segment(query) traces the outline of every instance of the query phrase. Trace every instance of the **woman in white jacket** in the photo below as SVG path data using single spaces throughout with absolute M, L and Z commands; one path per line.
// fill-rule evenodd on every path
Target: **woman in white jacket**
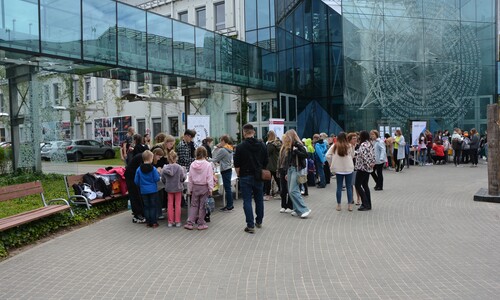
M 370 138 L 373 144 L 375 153 L 375 164 L 374 169 L 371 175 L 374 180 L 376 184 L 373 190 L 383 190 L 383 171 L 384 165 L 387 160 L 385 143 L 380 136 L 378 130 L 370 130 Z
M 352 183 L 354 167 L 353 160 L 354 150 L 348 141 L 345 133 L 341 132 L 338 136 L 335 144 L 330 147 L 326 155 L 327 161 L 329 161 L 332 173 L 336 175 L 337 186 L 336 195 L 337 205 L 336 210 L 341 211 L 341 200 L 343 184 L 345 178 L 345 184 L 347 192 L 348 202 L 348 210 L 352 212 L 353 198 Z

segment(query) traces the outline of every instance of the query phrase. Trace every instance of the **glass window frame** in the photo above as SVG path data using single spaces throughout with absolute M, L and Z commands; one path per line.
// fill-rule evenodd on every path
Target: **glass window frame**
M 206 14 L 206 6 L 202 6 L 195 9 L 196 17 L 196 26 L 206 29 L 206 19 L 207 21 Z M 203 12 L 203 24 L 200 24 L 200 13 Z
M 225 6 L 225 1 L 221 1 L 221 2 L 214 3 L 214 27 L 215 31 L 221 30 L 226 28 Z M 219 11 L 219 8 L 221 7 L 223 8 L 223 12 L 222 15 Z M 222 20 L 221 18 L 222 16 Z
M 185 22 L 183 23 L 188 23 L 189 18 L 188 11 L 186 10 L 184 11 L 182 11 L 178 12 L 178 21 Z M 186 19 L 184 21 L 184 17 L 185 15 Z

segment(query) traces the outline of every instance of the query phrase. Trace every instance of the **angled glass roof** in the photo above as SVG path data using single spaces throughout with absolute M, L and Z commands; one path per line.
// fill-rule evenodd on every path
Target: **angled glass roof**
M 276 90 L 276 54 L 250 44 L 122 3 L 110 0 L 5 0 L 0 8 L 0 37 L 1 63 L 6 64 L 12 63 L 21 64 L 28 61 L 49 70 L 79 74 L 101 72 L 107 69 L 129 70 L 127 72 L 152 73 L 182 77 L 189 80 L 214 82 L 272 91 Z M 23 54 L 23 59 L 19 60 L 19 54 Z

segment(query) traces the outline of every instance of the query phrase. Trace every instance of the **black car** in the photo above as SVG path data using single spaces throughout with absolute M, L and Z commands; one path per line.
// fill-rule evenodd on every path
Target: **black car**
M 65 141 L 63 145 L 62 145 L 65 149 L 68 160 L 79 161 L 84 158 L 104 158 L 109 159 L 115 157 L 115 152 L 112 147 L 99 142 L 95 140 L 81 139 L 83 140 L 73 140 Z

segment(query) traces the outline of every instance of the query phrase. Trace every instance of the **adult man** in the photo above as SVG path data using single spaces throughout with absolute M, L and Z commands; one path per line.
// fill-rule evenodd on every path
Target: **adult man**
M 319 176 L 319 183 L 317 187 L 320 188 L 325 188 L 326 186 L 326 180 L 324 170 L 324 165 L 326 161 L 326 159 L 325 155 L 327 151 L 328 150 L 324 141 L 320 136 L 319 134 L 314 134 L 313 137 L 314 146 L 315 150 L 315 154 L 314 157 L 317 175 Z
M 184 166 L 187 172 L 188 172 L 191 164 L 194 160 L 194 155 L 195 149 L 194 144 L 192 140 L 196 135 L 195 131 L 188 128 L 185 132 L 183 137 L 177 147 L 178 161 L 179 165 Z
M 268 163 L 267 151 L 265 145 L 254 138 L 255 130 L 251 124 L 245 124 L 243 127 L 243 134 L 244 140 L 236 148 L 234 156 L 234 166 L 240 179 L 240 186 L 242 193 L 244 204 L 244 209 L 247 225 L 244 231 L 253 234 L 255 231 L 254 227 L 261 228 L 264 215 L 263 188 L 263 182 L 261 178 L 261 171 Z M 252 207 L 252 193 L 254 198 L 256 215 L 255 222 Z

